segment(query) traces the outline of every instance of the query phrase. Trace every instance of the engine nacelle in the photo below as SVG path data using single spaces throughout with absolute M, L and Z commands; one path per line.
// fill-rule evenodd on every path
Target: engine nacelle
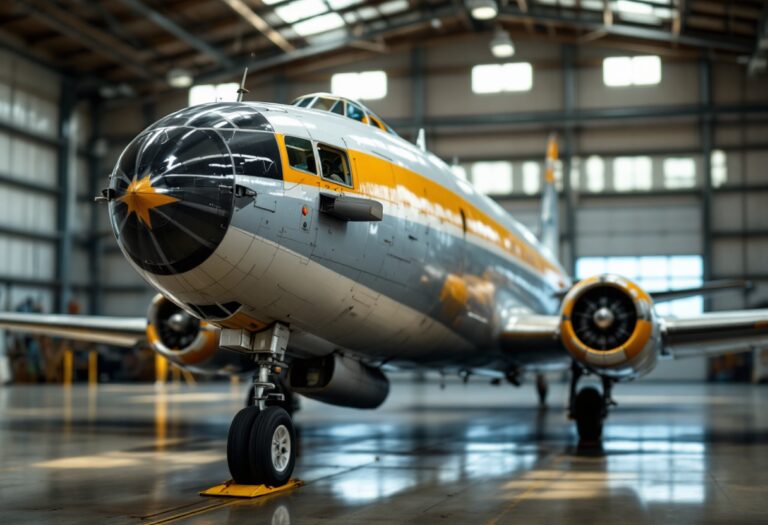
M 356 360 L 339 355 L 334 354 L 320 358 L 296 360 L 292 362 L 289 374 L 289 385 L 291 390 L 302 395 L 329 404 L 357 408 L 376 408 L 384 402 L 389 392 L 389 381 L 380 369 L 368 366 Z
M 244 372 L 254 369 L 254 360 L 245 355 L 219 348 L 219 329 L 196 318 L 159 293 L 153 300 L 148 311 L 148 322 L 146 332 L 147 339 L 153 350 L 179 366 L 194 372 L 206 374 L 228 374 Z
M 661 347 L 660 326 L 655 316 L 652 298 L 636 284 L 625 278 L 614 275 L 602 275 L 578 282 L 565 296 L 561 310 L 560 332 L 562 343 L 575 360 L 599 374 L 617 379 L 641 376 L 654 368 Z

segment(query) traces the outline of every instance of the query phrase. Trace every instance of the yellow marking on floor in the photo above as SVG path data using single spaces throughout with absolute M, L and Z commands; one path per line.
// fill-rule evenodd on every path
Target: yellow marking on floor
M 264 485 L 243 485 L 230 481 L 210 488 L 200 492 L 201 496 L 219 496 L 241 498 L 254 498 L 268 495 L 296 488 L 304 484 L 302 480 L 293 479 L 281 486 L 275 487 Z

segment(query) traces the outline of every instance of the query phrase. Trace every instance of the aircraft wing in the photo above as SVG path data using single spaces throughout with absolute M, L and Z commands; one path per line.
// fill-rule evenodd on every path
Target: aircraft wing
M 661 333 L 661 354 L 676 358 L 699 357 L 750 351 L 757 349 L 768 349 L 768 309 L 706 313 L 689 318 L 659 317 Z M 516 315 L 509 318 L 500 336 L 501 346 L 511 351 L 521 348 L 532 350 L 544 347 L 550 349 L 556 345 L 565 349 L 560 336 L 561 319 L 559 315 Z
M 768 348 L 768 309 L 707 313 L 691 318 L 666 318 L 662 320 L 662 331 L 666 349 L 674 358 L 732 353 Z
M 53 315 L 30 313 L 8 313 L 2 312 L 0 316 L 0 328 L 69 339 L 108 344 L 119 346 L 132 346 L 146 337 L 147 317 L 136 318 L 68 315 Z

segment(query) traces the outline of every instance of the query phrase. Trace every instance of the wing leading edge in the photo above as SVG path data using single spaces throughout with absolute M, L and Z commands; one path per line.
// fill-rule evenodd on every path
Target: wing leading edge
M 14 330 L 27 333 L 44 335 L 69 339 L 122 346 L 132 346 L 146 337 L 147 318 L 136 318 L 66 315 L 54 315 L 27 313 L 0 313 L 0 329 Z
M 708 313 L 689 318 L 660 317 L 662 341 L 662 355 L 681 358 L 711 356 L 729 353 L 737 353 L 768 348 L 768 309 Z M 505 328 L 500 335 L 500 344 L 505 348 L 524 347 L 531 350 L 541 348 L 551 349 L 556 346 L 566 353 L 560 337 L 560 315 L 515 315 L 507 320 Z

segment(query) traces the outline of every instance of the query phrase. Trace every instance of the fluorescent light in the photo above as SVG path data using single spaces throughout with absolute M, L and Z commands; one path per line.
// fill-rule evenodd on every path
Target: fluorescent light
M 488 94 L 506 92 L 517 92 L 528 91 L 532 89 L 533 79 L 533 73 L 531 64 L 526 62 L 517 62 L 519 63 L 496 64 L 478 65 L 473 67 L 472 72 L 472 91 L 477 94 Z
M 388 16 L 408 9 L 409 5 L 408 0 L 391 0 L 393 1 L 386 2 L 379 5 L 378 8 L 382 15 Z
M 297 23 L 292 26 L 294 31 L 301 36 L 308 36 L 338 28 L 344 26 L 344 20 L 336 13 L 329 13 Z
M 496 31 L 495 34 L 490 43 L 491 53 L 497 58 L 508 58 L 514 55 L 515 51 L 514 45 L 508 33 L 499 27 Z
M 275 8 L 275 13 L 287 23 L 291 23 L 327 12 L 327 7 L 323 0 L 297 0 Z
M 478 20 L 489 20 L 495 18 L 498 13 L 498 6 L 495 0 L 466 0 L 465 4 L 472 17 Z
M 356 73 L 340 73 L 334 74 L 331 78 L 331 93 L 349 98 L 363 100 L 375 100 L 384 98 L 387 93 L 387 74 L 383 71 L 368 71 Z
M 327 1 L 332 10 L 338 10 L 346 8 L 355 5 L 359 4 L 364 0 L 327 0 Z
M 184 69 L 178 68 L 174 68 L 169 71 L 166 78 L 168 83 L 171 87 L 178 88 L 186 88 L 191 86 L 193 82 L 193 78 L 190 72 Z

